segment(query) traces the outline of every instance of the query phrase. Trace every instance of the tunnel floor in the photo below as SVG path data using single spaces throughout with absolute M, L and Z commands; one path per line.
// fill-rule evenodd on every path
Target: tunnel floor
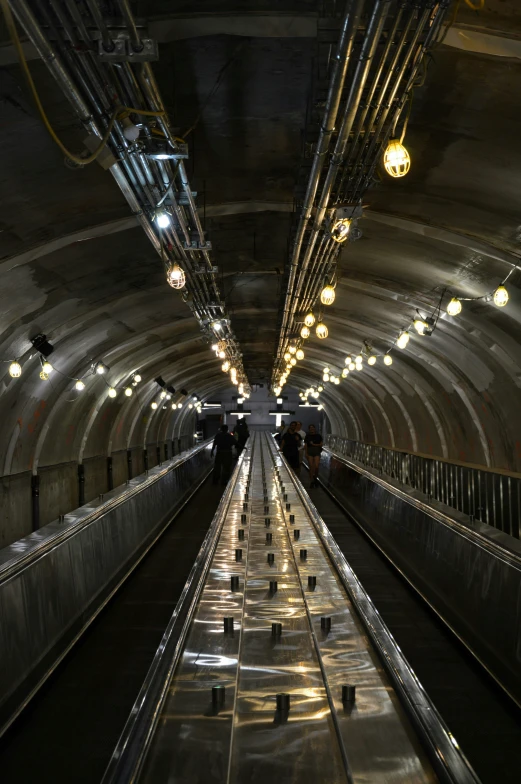
M 480 778 L 483 784 L 510 784 L 519 781 L 521 766 L 521 712 L 465 648 L 391 564 L 349 518 L 325 490 L 321 487 L 309 491 L 312 500 L 363 586 L 369 595 L 422 684 Z M 307 487 L 307 473 L 303 471 L 302 479 Z
M 5 784 L 26 784 L 33 781 L 99 784 L 196 557 L 220 500 L 224 488 L 212 486 L 210 475 L 97 618 L 20 716 L 0 741 L 0 779 Z

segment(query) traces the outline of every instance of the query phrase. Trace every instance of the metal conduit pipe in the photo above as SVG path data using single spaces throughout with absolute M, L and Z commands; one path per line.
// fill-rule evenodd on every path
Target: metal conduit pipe
M 79 35 L 84 42 L 87 43 L 91 42 L 91 37 L 84 23 L 84 21 L 77 4 L 74 0 L 66 0 L 66 6 L 73 20 L 74 24 L 77 28 L 79 32 Z
M 366 82 L 376 53 L 383 27 L 389 8 L 390 0 L 376 0 L 359 55 L 354 75 L 351 84 L 345 111 L 325 182 L 322 189 L 322 194 L 315 215 L 314 230 L 318 230 L 323 221 L 330 197 L 340 166 L 343 161 L 348 141 Z
M 85 0 L 85 2 L 93 20 L 95 26 L 100 32 L 104 49 L 108 52 L 113 51 L 114 45 L 110 36 L 107 26 L 106 26 L 98 5 L 97 0 Z M 76 0 L 72 0 L 73 4 Z
M 133 46 L 136 51 L 140 51 L 143 47 L 141 40 L 138 33 L 131 9 L 127 0 L 118 0 L 118 4 L 126 25 L 128 29 L 131 41 Z
M 297 302 L 301 296 L 302 290 L 302 281 L 307 270 L 317 239 L 317 234 L 323 221 L 333 186 L 344 155 L 346 146 L 356 114 L 358 110 L 361 97 L 379 41 L 383 27 L 388 11 L 390 0 L 376 0 L 359 54 L 354 74 L 352 80 L 340 129 L 319 203 L 316 210 L 313 228 L 302 264 L 293 302 Z M 319 254 L 317 252 L 309 274 L 320 281 L 320 277 L 316 273 L 318 264 Z M 295 303 L 291 317 L 294 314 Z
M 303 216 L 299 224 L 290 263 L 287 292 L 282 320 L 281 331 L 277 356 L 279 360 L 283 353 L 292 309 L 293 291 L 297 274 L 300 251 L 305 231 L 311 212 L 325 156 L 329 148 L 329 143 L 335 124 L 355 35 L 357 31 L 364 0 L 351 0 L 347 4 L 341 28 L 340 38 L 331 75 L 323 122 L 322 124 L 303 206 Z

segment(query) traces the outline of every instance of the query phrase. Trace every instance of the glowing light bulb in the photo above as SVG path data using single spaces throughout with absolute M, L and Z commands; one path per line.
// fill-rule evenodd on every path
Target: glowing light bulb
M 361 355 L 357 355 L 355 359 L 355 363 L 358 364 L 362 363 L 363 361 L 363 356 Z
M 179 290 L 185 286 L 186 280 L 185 272 L 182 269 L 176 262 L 168 268 L 166 275 L 168 284 L 173 288 Z
M 13 361 L 9 366 L 9 371 L 8 369 L 9 375 L 13 378 L 18 378 L 22 375 L 22 370 L 21 366 L 17 361 Z
M 284 355 L 284 360 L 288 363 L 291 358 L 291 356 L 289 352 L 286 352 Z
M 504 307 L 508 303 L 509 299 L 509 295 L 507 289 L 501 284 L 495 291 L 493 296 L 494 304 L 498 307 Z
M 353 361 L 351 356 L 347 356 L 345 359 L 345 365 L 349 366 L 352 362 Z
M 343 369 L 341 374 L 343 378 L 345 378 L 347 377 L 349 373 L 349 369 L 347 367 L 343 368 Z
M 160 394 L 160 398 L 162 399 L 166 398 L 166 393 L 163 389 Z
M 178 409 L 181 409 L 182 407 L 182 403 L 178 403 L 177 406 Z
M 318 392 L 322 392 L 323 390 L 324 389 L 322 385 L 319 385 L 318 388 Z
M 386 354 L 383 359 L 385 365 L 388 366 L 392 365 L 393 361 L 392 355 Z
M 220 359 L 225 359 L 226 355 L 225 351 L 219 351 L 218 355 Z
M 452 298 L 447 306 L 447 311 L 448 315 L 452 316 L 456 316 L 460 313 L 462 309 L 462 305 L 460 300 L 456 298 Z
M 407 331 L 403 331 L 399 336 L 396 342 L 396 345 L 401 349 L 405 349 L 409 341 L 410 337 L 408 332 Z
M 323 405 L 321 404 L 319 404 L 317 408 L 317 410 L 321 410 L 323 409 Z
M 348 364 L 348 368 L 350 371 L 354 371 L 356 367 L 356 366 L 354 362 L 350 362 L 349 366 Z
M 332 285 L 328 285 L 323 288 L 320 297 L 323 304 L 328 306 L 334 303 L 335 297 L 335 290 Z
M 156 221 L 158 226 L 163 229 L 168 227 L 170 223 L 170 217 L 168 213 L 162 211 L 156 214 Z
M 292 366 L 296 365 L 297 361 L 298 360 L 294 357 L 293 356 L 291 360 L 290 361 L 290 362 Z
M 115 388 L 111 387 L 110 387 L 108 391 L 108 395 L 110 398 L 114 398 L 117 396 L 117 392 Z
M 418 334 L 422 335 L 424 334 L 424 330 L 428 327 L 427 323 L 421 319 L 415 319 L 413 323 L 413 325 Z
M 355 369 L 358 371 L 362 371 L 363 369 L 363 364 L 361 363 L 356 363 L 355 365 Z
M 49 379 L 49 375 L 42 370 L 44 369 L 42 369 L 39 374 L 40 379 L 45 381 Z
M 351 220 L 343 218 L 336 221 L 333 225 L 331 229 L 331 235 L 332 239 L 339 243 L 343 243 L 347 239 L 350 229 L 351 224 Z
M 389 142 L 384 154 L 384 167 L 389 175 L 396 178 L 404 176 L 409 172 L 411 161 L 410 156 L 407 150 L 398 139 L 392 139 Z
M 138 383 L 141 382 L 142 378 L 140 374 L 139 373 L 135 373 L 133 379 L 134 377 L 134 381 Z
M 328 373 L 324 372 L 323 376 L 323 380 L 327 382 L 330 378 L 330 375 Z
M 323 339 L 327 338 L 328 334 L 328 329 L 326 325 L 322 322 L 319 322 L 316 327 L 316 334 L 319 339 Z
M 156 408 L 157 410 L 158 405 L 156 401 L 153 401 L 151 404 L 151 408 L 155 410 Z
M 298 360 L 300 361 L 304 359 L 305 355 L 303 350 L 302 349 L 298 349 L 295 355 L 297 359 Z
M 42 366 L 42 370 L 45 374 L 50 375 L 53 371 L 54 369 L 51 363 L 47 361 L 45 361 Z
M 315 318 L 314 313 L 310 312 L 305 316 L 304 320 L 304 324 L 308 327 L 312 327 L 315 323 Z
M 294 345 L 290 345 L 292 346 L 289 346 L 289 353 L 291 354 L 295 354 L 297 349 L 296 348 Z
M 124 391 L 124 394 L 128 397 L 132 396 L 133 392 L 132 388 L 130 387 L 126 387 Z
M 222 326 L 220 322 L 218 321 L 214 321 L 211 323 L 211 327 L 216 331 L 220 331 L 222 328 Z
M 84 382 L 82 380 L 78 379 L 75 384 L 75 388 L 77 391 L 81 391 L 84 390 L 85 386 Z
M 101 375 L 105 374 L 108 369 L 106 365 L 102 362 L 98 362 L 96 365 L 95 370 L 96 374 Z
M 368 359 L 368 364 L 372 366 L 376 364 L 377 358 L 375 355 L 371 355 Z
M 226 373 L 229 369 L 230 368 L 230 364 L 229 361 L 226 360 L 222 365 L 222 371 Z
M 310 329 L 305 325 L 304 325 L 301 330 L 300 334 L 303 339 L 305 339 L 309 338 L 310 334 Z

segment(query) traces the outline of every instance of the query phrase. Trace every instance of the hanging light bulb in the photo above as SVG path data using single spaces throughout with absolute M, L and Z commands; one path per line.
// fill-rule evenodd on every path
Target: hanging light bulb
M 494 304 L 498 307 L 504 307 L 508 303 L 509 299 L 509 295 L 507 290 L 504 285 L 500 285 L 495 291 L 493 295 Z
M 169 285 L 173 288 L 178 290 L 183 288 L 185 286 L 186 280 L 185 274 L 181 267 L 176 263 L 175 263 L 169 267 L 167 271 L 167 281 Z
M 330 375 L 328 373 L 324 372 L 323 376 L 323 380 L 326 382 L 330 380 Z
M 368 359 L 368 364 L 372 366 L 376 364 L 377 358 L 375 355 L 371 355 Z
M 356 366 L 354 362 L 350 362 L 349 366 L 348 364 L 348 369 L 351 371 L 355 370 Z
M 404 176 L 409 172 L 411 160 L 407 150 L 398 139 L 392 139 L 389 142 L 384 154 L 384 166 L 388 174 L 396 178 Z
M 108 390 L 108 395 L 110 398 L 114 398 L 117 396 L 117 392 L 115 388 L 111 387 Z
M 392 365 L 393 361 L 393 359 L 391 355 L 387 354 L 386 353 L 383 359 L 385 365 L 388 366 Z
M 133 378 L 135 382 L 140 383 L 142 379 L 141 375 L 139 373 L 135 373 Z
M 162 399 L 166 398 L 166 393 L 163 389 L 160 394 L 160 398 Z
M 357 355 L 355 359 L 355 363 L 358 364 L 362 363 L 363 361 L 363 356 L 361 355 Z
M 159 211 L 161 212 L 156 213 L 155 219 L 159 227 L 164 229 L 168 227 L 170 223 L 170 217 L 168 213 L 163 211 Z
M 155 410 L 156 408 L 157 410 L 158 405 L 156 401 L 153 401 L 151 404 L 151 408 Z
M 325 305 L 329 306 L 334 303 L 335 297 L 335 288 L 331 285 L 326 285 L 323 289 L 320 296 L 321 302 Z
M 322 385 L 319 385 L 318 388 L 318 392 L 322 392 L 324 388 Z
M 45 381 L 49 379 L 49 375 L 42 370 L 44 369 L 42 369 L 39 374 L 40 379 Z
M 317 410 L 321 410 L 323 409 L 323 405 L 321 404 L 319 404 L 317 408 Z
M 339 243 L 343 243 L 347 239 L 350 229 L 351 223 L 350 219 L 343 218 L 336 221 L 333 225 L 331 229 L 331 238 Z
M 22 368 L 19 362 L 15 361 L 13 361 L 9 366 L 9 371 L 8 369 L 9 375 L 13 378 L 18 378 L 21 376 L 22 372 Z
M 424 335 L 424 331 L 428 326 L 428 324 L 422 319 L 415 319 L 413 323 L 413 325 L 415 329 L 419 335 Z
M 353 362 L 351 361 L 353 361 L 351 356 L 347 356 L 345 359 L 345 365 L 348 366 Z
M 315 318 L 314 314 L 310 311 L 305 317 L 304 320 L 304 324 L 308 327 L 312 327 L 315 323 Z
M 347 377 L 349 373 L 349 369 L 346 367 L 342 369 L 342 377 L 345 378 Z
M 219 344 L 215 343 L 211 345 L 211 349 L 217 353 L 219 349 L 218 345 Z
M 75 388 L 77 391 L 81 391 L 84 390 L 85 386 L 84 382 L 82 380 L 78 379 L 75 383 Z
M 297 349 L 296 348 L 294 345 L 290 345 L 289 348 L 290 355 L 291 354 L 295 354 Z
M 180 401 L 177 405 L 178 410 L 179 409 L 182 409 L 182 404 Z
M 296 355 L 297 360 L 301 361 L 304 359 L 305 355 L 303 350 L 302 349 L 298 349 L 296 352 L 295 357 Z
M 298 360 L 294 357 L 292 357 L 290 361 L 290 362 L 292 366 L 296 365 L 297 361 Z
M 221 359 L 225 359 L 226 355 L 225 351 L 219 351 L 218 356 Z
M 124 391 L 124 394 L 128 397 L 132 396 L 133 392 L 132 388 L 130 387 L 126 387 Z
M 447 306 L 447 311 L 448 315 L 452 316 L 456 316 L 461 312 L 462 308 L 462 302 L 458 299 L 453 297 L 449 302 Z
M 287 363 L 291 358 L 291 356 L 289 352 L 285 352 L 284 357 L 284 359 Z
M 53 371 L 54 369 L 51 363 L 47 361 L 44 361 L 42 365 L 42 369 L 45 374 L 50 375 Z
M 304 325 L 301 330 L 300 334 L 303 339 L 305 339 L 309 338 L 310 334 L 310 329 L 305 325 Z
M 408 332 L 406 331 L 402 331 L 404 332 L 401 332 L 396 342 L 396 345 L 401 349 L 405 349 L 409 341 L 410 337 Z
M 221 325 L 220 321 L 214 320 L 211 324 L 211 328 L 215 330 L 216 331 L 220 331 L 222 328 L 222 323 Z
M 228 360 L 226 360 L 222 365 L 222 371 L 226 373 L 229 369 L 230 368 L 230 364 Z
M 319 339 L 323 339 L 327 338 L 328 334 L 328 329 L 326 325 L 322 322 L 319 322 L 316 327 L 316 334 Z
M 363 364 L 361 363 L 356 363 L 355 365 L 355 369 L 358 371 L 362 371 L 363 369 Z

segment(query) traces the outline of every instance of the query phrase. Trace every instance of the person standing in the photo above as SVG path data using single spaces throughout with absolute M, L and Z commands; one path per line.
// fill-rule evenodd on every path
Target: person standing
M 221 478 L 221 485 L 226 485 L 230 477 L 232 461 L 232 448 L 234 447 L 238 450 L 238 446 L 236 440 L 228 431 L 228 425 L 222 425 L 219 432 L 215 436 L 211 451 L 211 457 L 216 450 L 215 460 L 212 478 L 212 482 L 215 486 Z
M 305 449 L 305 444 L 306 432 L 302 428 L 302 423 L 297 420 L 296 426 L 296 430 L 299 434 L 301 438 L 301 443 L 299 449 L 299 467 L 301 467 L 303 461 Z
M 281 440 L 281 450 L 288 463 L 293 470 L 298 471 L 300 466 L 299 459 L 299 448 L 302 440 L 300 435 L 297 431 L 297 421 L 292 421 L 288 429 L 284 434 Z
M 322 435 L 317 432 L 315 425 L 309 425 L 308 432 L 305 438 L 305 451 L 309 466 L 310 486 L 312 488 L 317 486 L 318 473 L 321 453 L 323 445 Z
M 237 437 L 238 445 L 237 449 L 239 455 L 245 447 L 246 442 L 249 437 L 249 430 L 245 418 L 238 419 L 237 425 L 235 429 L 235 433 Z

